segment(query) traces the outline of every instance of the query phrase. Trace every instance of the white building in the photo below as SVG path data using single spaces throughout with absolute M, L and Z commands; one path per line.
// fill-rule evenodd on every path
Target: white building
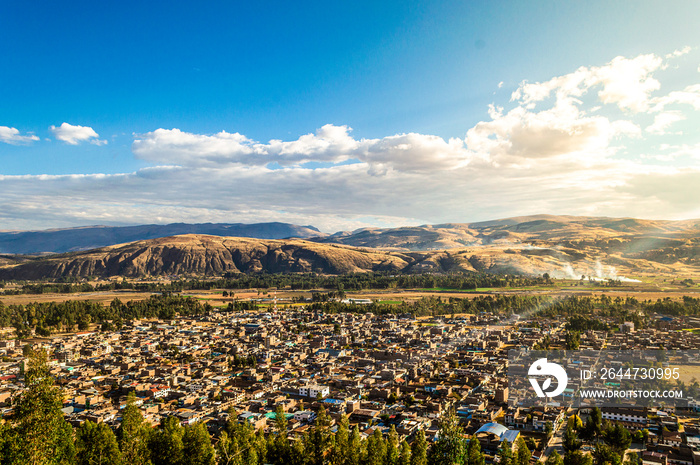
M 330 392 L 329 386 L 315 385 L 307 385 L 299 388 L 299 395 L 312 398 L 317 398 L 319 393 L 323 399 L 328 396 Z

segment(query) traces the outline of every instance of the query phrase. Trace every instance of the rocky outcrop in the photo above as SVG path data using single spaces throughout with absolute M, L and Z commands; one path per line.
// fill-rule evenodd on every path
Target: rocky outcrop
M 229 272 L 262 272 L 273 273 L 296 272 L 314 272 L 330 274 L 375 271 L 401 271 L 415 261 L 409 256 L 394 253 L 367 251 L 344 246 L 320 244 L 299 240 L 265 240 L 197 235 L 182 235 L 102 248 L 91 251 L 57 255 L 0 269 L 0 279 L 26 280 L 49 279 L 64 277 L 97 277 L 120 276 L 132 277 L 178 275 L 217 276 Z

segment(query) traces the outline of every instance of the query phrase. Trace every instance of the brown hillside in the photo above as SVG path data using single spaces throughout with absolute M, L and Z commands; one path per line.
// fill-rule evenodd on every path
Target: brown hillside
M 76 253 L 58 255 L 14 266 L 0 268 L 0 279 L 39 279 L 65 277 L 108 276 L 219 275 L 228 272 L 316 272 L 332 274 L 384 270 L 402 270 L 415 260 L 403 255 L 364 251 L 344 246 L 320 244 L 299 240 L 266 240 L 199 235 L 183 235 L 142 241 Z

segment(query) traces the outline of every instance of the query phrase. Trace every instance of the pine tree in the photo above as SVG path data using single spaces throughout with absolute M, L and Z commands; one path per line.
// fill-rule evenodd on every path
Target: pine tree
M 602 431 L 602 413 L 598 407 L 594 407 L 588 417 L 585 426 L 582 430 L 582 436 L 585 440 L 590 441 L 596 440 L 600 435 Z
M 532 454 L 528 448 L 523 438 L 520 436 L 517 441 L 517 450 L 515 460 L 515 465 L 529 465 Z
M 21 443 L 20 439 L 17 434 L 16 430 L 11 427 L 7 422 L 0 421 L 0 464 L 7 465 L 17 462 L 20 454 L 19 447 Z
M 547 458 L 545 462 L 545 465 L 563 465 L 563 460 L 559 453 L 558 454 L 557 450 L 553 450 L 552 452 Z
M 427 444 L 425 436 L 423 429 L 419 429 L 412 447 L 411 460 L 411 465 L 427 465 Z
M 123 408 L 121 424 L 117 430 L 117 437 L 119 446 L 124 462 L 129 465 L 147 465 L 151 464 L 149 450 L 147 444 L 149 437 L 150 429 L 144 422 L 143 416 L 138 408 L 135 404 L 135 396 L 133 392 L 127 397 L 127 406 Z
M 324 461 L 324 458 L 331 444 L 330 431 L 330 420 L 327 415 L 325 409 L 322 405 L 317 414 L 314 427 L 310 434 L 310 449 L 305 449 L 310 456 L 311 463 L 317 465 L 322 465 Z
M 366 441 L 362 441 L 361 438 L 358 427 L 354 425 L 350 436 L 347 457 L 345 465 L 360 465 L 361 460 L 364 454 L 364 448 L 366 445 Z
M 247 450 L 247 454 L 245 456 L 244 465 L 257 465 L 259 464 L 257 452 L 256 452 L 255 448 L 252 447 Z
M 411 465 L 411 449 L 409 444 L 404 440 L 400 443 L 400 450 L 399 465 Z
M 240 452 L 241 452 L 235 439 L 231 439 L 227 431 L 222 431 L 219 437 L 216 450 L 219 462 L 222 465 L 242 465 L 242 460 Z
M 472 437 L 468 445 L 468 465 L 484 465 L 484 457 L 481 451 L 480 443 L 476 437 Z
M 595 465 L 622 465 L 622 460 L 619 454 L 610 446 L 606 444 L 597 444 L 597 445 L 593 453 L 594 461 Z
M 512 465 L 512 447 L 508 440 L 504 439 L 501 444 L 498 450 L 497 454 L 500 459 L 499 464 L 502 465 Z
M 629 431 L 622 425 L 617 424 L 610 426 L 603 431 L 601 436 L 604 442 L 608 445 L 612 447 L 615 452 L 619 455 L 623 454 L 630 446 L 632 441 L 632 436 Z
M 215 465 L 215 452 L 211 442 L 209 434 L 204 423 L 197 423 L 186 427 L 182 438 L 183 448 L 183 454 L 185 462 L 189 465 Z
M 443 465 L 464 464 L 467 457 L 467 444 L 463 436 L 463 432 L 453 411 L 450 411 L 441 418 L 438 434 L 438 439 L 430 449 L 428 457 L 428 462 L 432 465 Z
M 385 463 L 388 465 L 398 465 L 399 459 L 399 444 L 398 435 L 394 426 L 392 424 L 386 443 L 386 459 Z
M 268 445 L 267 439 L 262 428 L 258 429 L 253 437 L 253 446 L 256 450 L 257 455 L 259 463 L 267 463 Z
M 307 465 L 307 456 L 306 451 L 304 445 L 304 440 L 297 440 L 292 443 L 290 451 L 289 459 L 286 463 L 289 465 Z
M 331 456 L 331 463 L 335 465 L 345 465 L 349 458 L 350 449 L 349 448 L 349 425 L 347 415 L 342 415 L 339 421 Z
M 183 442 L 184 429 L 176 417 L 167 417 L 161 421 L 161 427 L 159 430 L 152 432 L 149 438 L 148 444 L 152 459 L 154 465 L 180 465 L 184 463 Z
M 570 451 L 565 454 L 563 461 L 564 465 L 592 465 L 592 460 L 591 456 L 587 454 L 583 454 L 579 449 L 575 451 Z
M 384 465 L 386 460 L 386 445 L 382 433 L 377 427 L 372 436 L 368 437 L 367 444 L 366 465 Z
M 76 431 L 76 441 L 77 465 L 117 465 L 121 464 L 121 454 L 119 450 L 115 434 L 109 426 L 104 423 L 96 423 L 89 421 L 84 421 Z
M 268 453 L 270 454 L 270 461 L 274 463 L 281 464 L 285 462 L 285 458 L 289 456 L 290 450 L 290 446 L 288 438 L 288 425 L 287 418 L 282 406 L 277 406 L 275 413 L 275 436 Z
M 15 434 L 7 434 L 8 438 L 14 438 L 9 447 L 12 458 L 10 463 L 26 463 L 31 465 L 48 464 L 66 464 L 75 462 L 75 450 L 72 427 L 63 419 L 61 393 L 59 388 L 53 385 L 53 380 L 50 376 L 48 364 L 48 354 L 44 351 L 29 351 L 28 368 L 25 374 L 25 390 L 14 408 Z
M 562 440 L 562 445 L 565 452 L 573 452 L 578 450 L 582 446 L 581 441 L 578 440 L 578 436 L 575 431 L 571 425 L 567 425 L 567 427 L 563 435 Z

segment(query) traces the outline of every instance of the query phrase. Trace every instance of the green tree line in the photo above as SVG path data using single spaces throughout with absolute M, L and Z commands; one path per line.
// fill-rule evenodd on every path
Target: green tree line
M 193 290 L 227 289 L 225 290 L 286 288 L 297 290 L 321 289 L 338 290 L 346 290 L 436 288 L 458 290 L 473 290 L 479 288 L 496 288 L 532 286 L 549 284 L 551 280 L 543 277 L 516 275 L 506 275 L 472 272 L 453 273 L 444 275 L 387 273 L 355 273 L 333 276 L 310 273 L 250 274 L 226 274 L 223 278 L 178 280 L 167 283 L 154 283 L 132 282 L 126 280 L 95 284 L 74 282 L 50 282 L 46 283 L 28 282 L 16 290 L 7 289 L 3 291 L 6 295 L 17 294 L 69 293 L 126 290 L 132 290 L 146 292 L 177 292 Z
M 126 321 L 143 318 L 153 318 L 168 319 L 180 315 L 190 316 L 205 315 L 213 309 L 208 303 L 203 304 L 194 298 L 168 294 L 160 294 L 141 301 L 131 301 L 124 303 L 115 298 L 108 306 L 93 302 L 84 301 L 40 302 L 23 305 L 5 305 L 0 301 L 0 327 L 15 327 L 18 337 L 27 337 L 32 329 L 39 335 L 47 336 L 56 331 L 86 330 L 91 323 L 106 323 L 105 329 L 117 329 Z

